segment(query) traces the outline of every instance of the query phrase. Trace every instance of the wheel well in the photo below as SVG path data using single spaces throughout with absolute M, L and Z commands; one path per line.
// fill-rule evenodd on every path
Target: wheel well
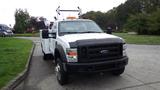
M 54 56 L 55 54 L 55 63 L 58 57 L 59 59 L 60 57 L 61 62 L 66 62 L 67 58 L 65 53 L 63 49 L 61 48 L 56 48 L 55 51 Z
M 55 62 L 57 62 L 57 58 L 60 58 L 60 53 L 57 48 L 56 50 L 55 48 L 55 55 L 54 53 L 55 57 Z
M 45 54 L 43 50 L 43 46 L 41 41 L 41 45 L 42 53 Z

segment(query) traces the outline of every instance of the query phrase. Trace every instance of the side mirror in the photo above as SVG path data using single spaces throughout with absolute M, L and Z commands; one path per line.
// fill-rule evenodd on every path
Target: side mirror
M 53 33 L 49 33 L 49 38 L 54 38 L 55 40 L 56 36 L 56 32 L 51 32 Z
M 52 38 L 56 38 L 56 32 L 49 32 L 48 29 L 44 29 L 43 31 L 42 29 L 42 37 L 43 39 Z
M 46 29 L 42 30 L 42 38 L 46 39 L 47 38 L 49 37 L 48 31 L 49 30 Z
M 110 27 L 108 27 L 106 31 L 107 31 L 108 34 L 112 34 L 112 28 Z

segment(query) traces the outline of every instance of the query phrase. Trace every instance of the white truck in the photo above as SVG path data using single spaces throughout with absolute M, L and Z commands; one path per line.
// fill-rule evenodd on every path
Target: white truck
M 100 28 L 94 21 L 86 19 L 76 19 L 70 18 L 72 19 L 60 20 L 56 20 L 54 23 L 52 28 L 47 30 L 48 29 L 42 30 L 40 32 L 41 44 L 43 53 L 44 55 L 44 59 L 49 59 L 49 57 L 53 56 L 56 67 L 56 74 L 58 82 L 62 85 L 66 84 L 68 80 L 68 75 L 75 73 L 83 73 L 104 72 L 110 72 L 115 75 L 119 75 L 123 73 L 125 69 L 125 67 L 128 63 L 128 58 L 126 52 L 126 46 L 125 42 L 122 38 L 112 35 L 104 33 Z

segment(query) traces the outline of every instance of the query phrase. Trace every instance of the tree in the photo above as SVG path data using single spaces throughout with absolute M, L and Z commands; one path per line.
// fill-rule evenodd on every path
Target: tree
M 149 34 L 160 35 L 160 9 L 156 10 L 158 11 L 152 13 L 149 18 Z
M 28 12 L 27 11 L 27 10 L 20 9 L 16 9 L 15 14 L 15 23 L 14 28 L 16 33 L 24 33 L 27 28 L 28 22 L 29 24 L 29 19 L 30 17 Z
M 128 19 L 126 24 L 124 26 L 125 30 L 128 31 L 134 31 L 138 33 L 139 34 L 148 34 L 148 16 L 144 14 L 137 14 L 135 15 L 131 15 L 129 19 Z
M 93 11 L 89 11 L 91 12 L 87 12 L 87 13 L 82 15 L 81 17 L 85 19 L 90 19 L 96 22 L 101 28 L 105 29 L 105 21 L 104 17 L 105 19 L 105 14 L 99 11 L 95 12 Z
M 159 24 L 158 20 L 159 20 L 160 13 L 158 13 L 157 11 L 160 7 L 160 0 L 127 0 L 126 2 L 122 4 L 117 7 L 115 7 L 107 12 L 106 13 L 100 12 L 96 12 L 92 11 L 88 12 L 87 13 L 82 15 L 82 18 L 87 18 L 95 21 L 101 28 L 106 29 L 108 28 L 106 27 L 112 27 L 112 29 L 115 29 L 117 26 L 119 30 L 123 30 L 124 28 L 128 31 L 135 31 L 139 33 L 140 34 L 153 34 L 153 31 L 155 33 L 154 34 L 158 34 L 157 32 L 160 29 L 157 27 L 160 27 Z M 155 12 L 157 12 L 154 15 L 151 14 Z
M 134 31 L 138 33 L 139 34 L 143 34 L 156 35 L 160 35 L 160 9 L 158 9 L 158 10 L 150 14 L 142 14 L 142 13 L 134 15 L 131 15 L 129 19 L 128 19 L 126 24 L 125 25 L 125 30 L 130 31 Z

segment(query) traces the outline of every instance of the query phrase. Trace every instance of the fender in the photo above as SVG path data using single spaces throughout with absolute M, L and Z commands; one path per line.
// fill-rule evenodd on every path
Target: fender
M 59 52 L 60 55 L 60 59 L 61 57 L 62 62 L 67 62 L 67 58 L 64 50 L 62 46 L 56 43 L 55 54 L 56 58 L 57 57 L 56 53 L 57 55 Z

